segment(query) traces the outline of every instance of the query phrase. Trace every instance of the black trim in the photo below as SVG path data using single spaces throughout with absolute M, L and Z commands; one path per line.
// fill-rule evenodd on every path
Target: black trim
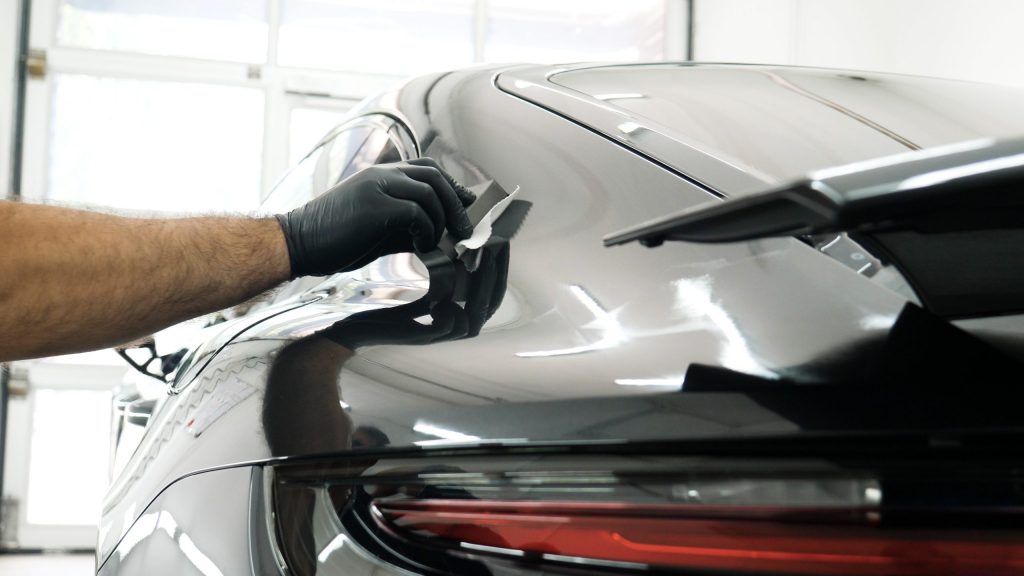
M 27 75 L 29 28 L 31 10 L 31 0 L 21 0 L 19 7 L 19 20 L 17 66 L 13 123 L 10 171 L 7 194 L 7 199 L 16 200 L 20 198 L 24 125 L 25 92 Z M 9 364 L 0 364 L 0 499 L 4 493 L 3 481 L 6 458 L 7 423 L 9 398 Z
M 687 0 L 687 37 L 686 60 L 691 61 L 695 60 L 695 46 L 694 37 L 696 28 L 694 23 L 695 9 L 695 4 L 696 0 Z
M 0 499 L 2 499 L 4 486 L 3 479 L 5 468 L 7 428 L 9 389 L 9 364 L 0 364 Z
M 91 555 L 95 554 L 95 549 L 91 548 L 46 549 L 42 548 L 15 548 L 13 549 L 0 549 L 0 556 L 5 555 L 52 555 L 56 553 L 63 555 Z
M 22 161 L 24 144 L 24 124 L 27 76 L 27 66 L 29 54 L 29 35 L 31 15 L 31 0 L 21 0 L 19 12 L 18 50 L 16 64 L 17 68 L 13 117 L 12 142 L 10 160 L 10 168 L 7 197 L 12 200 L 17 200 L 21 198 Z

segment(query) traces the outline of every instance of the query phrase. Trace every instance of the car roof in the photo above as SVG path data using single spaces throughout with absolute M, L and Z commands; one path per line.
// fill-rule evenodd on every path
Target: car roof
M 1015 88 L 933 78 L 815 68 L 731 64 L 663 63 L 632 65 L 591 64 L 562 67 L 521 67 L 499 73 L 496 83 L 501 90 L 530 101 L 611 138 L 722 196 L 743 196 L 820 169 L 923 148 L 983 137 L 1009 137 L 1024 134 L 1024 112 L 1019 105 L 1024 91 Z

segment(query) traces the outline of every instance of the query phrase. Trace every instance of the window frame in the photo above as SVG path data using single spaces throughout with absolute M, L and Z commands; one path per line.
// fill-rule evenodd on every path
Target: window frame
M 404 76 L 393 74 L 369 73 L 281 66 L 277 59 L 283 0 L 265 0 L 268 31 L 267 52 L 263 62 L 249 63 L 61 46 L 56 42 L 60 0 L 43 0 L 33 3 L 30 27 L 30 46 L 45 57 L 45 74 L 29 78 L 27 84 L 25 124 L 31 127 L 25 134 L 21 190 L 36 191 L 34 197 L 45 198 L 48 184 L 46 168 L 51 92 L 50 73 L 60 73 L 238 86 L 264 90 L 264 105 L 261 186 L 253 205 L 258 206 L 289 167 L 289 133 L 290 113 L 293 108 L 308 107 L 310 99 L 316 99 L 315 107 L 350 107 L 354 102 L 391 87 Z M 688 0 L 665 0 L 664 57 L 667 61 L 686 59 Z M 490 15 L 487 0 L 474 0 L 473 63 L 485 63 L 485 48 Z

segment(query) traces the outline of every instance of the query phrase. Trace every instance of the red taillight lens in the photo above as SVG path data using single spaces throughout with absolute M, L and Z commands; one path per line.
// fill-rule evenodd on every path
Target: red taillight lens
M 870 526 L 780 521 L 785 510 L 753 507 L 738 511 L 733 506 L 726 517 L 690 507 L 632 505 L 612 503 L 593 503 L 466 500 L 377 500 L 374 505 L 378 518 L 392 529 L 417 541 L 426 538 L 452 545 L 468 544 L 534 554 L 700 569 L 779 573 L 870 575 L 995 575 L 1024 573 L 1024 539 L 1019 535 L 961 532 L 888 530 Z

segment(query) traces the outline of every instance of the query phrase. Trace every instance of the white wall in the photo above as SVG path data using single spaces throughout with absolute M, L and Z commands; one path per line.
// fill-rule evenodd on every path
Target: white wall
M 10 164 L 11 127 L 13 116 L 13 106 L 15 70 L 18 4 L 18 0 L 0 0 L 0 199 L 8 194 L 8 183 Z
M 1024 86 L 1024 67 L 1020 64 L 1024 51 L 1024 2 L 1018 0 L 795 0 L 695 0 L 694 59 L 701 61 L 748 62 L 808 65 L 916 74 Z

